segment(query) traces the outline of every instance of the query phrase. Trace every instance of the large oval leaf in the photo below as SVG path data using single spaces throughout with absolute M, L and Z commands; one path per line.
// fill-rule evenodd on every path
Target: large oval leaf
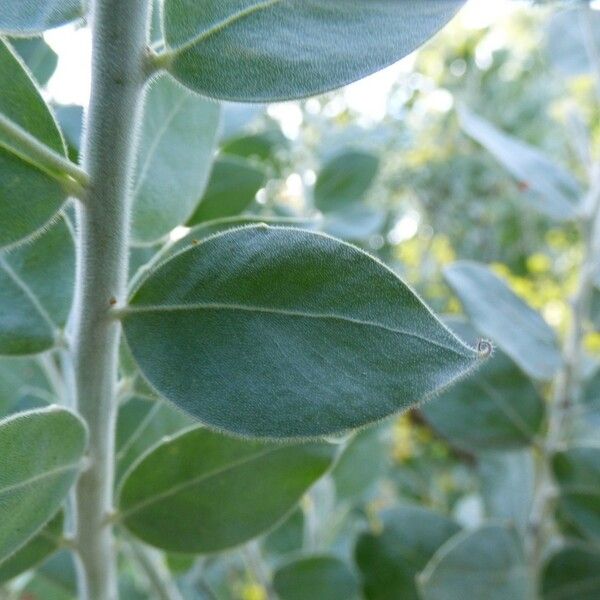
M 80 419 L 69 411 L 55 406 L 19 414 L 0 421 L 0 562 L 10 556 L 28 541 L 57 511 L 78 473 L 86 446 L 86 428 Z
M 242 435 L 279 438 L 297 438 L 339 432 L 367 424 L 407 408 L 475 367 L 478 355 L 446 329 L 407 286 L 394 273 L 362 251 L 326 236 L 295 229 L 260 226 L 229 231 L 208 239 L 168 261 L 148 277 L 131 299 L 130 306 L 122 311 L 125 333 L 132 353 L 143 374 L 160 393 L 210 426 Z
M 238 101 L 272 101 L 310 96 L 342 86 L 388 66 L 410 53 L 434 34 L 452 17 L 463 2 L 459 0 L 429 0 L 425 2 L 410 0 L 255 0 L 209 0 L 200 3 L 193 0 L 166 0 L 164 16 L 166 41 L 171 51 L 163 57 L 169 71 L 187 86 L 209 96 Z
M 550 380 L 563 362 L 555 333 L 540 315 L 514 293 L 508 285 L 483 264 L 469 261 L 460 261 L 453 264 L 445 270 L 444 275 L 448 283 L 459 298 L 473 325 L 484 335 L 490 338 L 531 377 L 542 380 Z
M 544 566 L 542 576 L 542 594 L 543 600 L 597 600 L 600 596 L 600 551 L 597 547 L 571 543 L 556 552 L 547 560 Z
M 81 0 L 0 0 L 0 33 L 7 33 L 17 35 L 32 35 L 60 25 L 75 19 L 83 14 Z
M 331 466 L 335 448 L 325 443 L 285 446 L 234 439 L 203 429 L 196 428 L 158 445 L 136 464 L 126 477 L 119 495 L 120 520 L 134 534 L 148 543 L 169 551 L 185 553 L 208 553 L 220 551 L 245 542 L 268 530 L 290 512 L 304 493 Z
M 279 568 L 274 574 L 273 586 L 280 600 L 313 600 L 317 598 L 321 600 L 356 600 L 358 596 L 358 581 L 355 574 L 345 562 L 333 556 L 321 555 L 303 557 L 287 563 Z
M 44 226 L 58 212 L 68 195 L 63 186 L 27 159 L 27 149 L 0 131 L 0 224 L 0 246 L 10 245 L 25 238 Z M 65 151 L 59 130 L 53 117 L 30 76 L 24 69 L 20 61 L 6 43 L 0 39 L 0 113 L 58 153 L 64 155 Z
M 555 454 L 552 461 L 553 471 L 560 490 L 560 505 L 564 513 L 568 518 L 583 534 L 596 541 L 600 541 L 600 447 L 574 447 Z
M 39 85 L 45 85 L 53 74 L 58 64 L 58 56 L 50 46 L 46 43 L 42 37 L 36 37 L 34 38 L 14 38 L 9 41 L 11 45 L 23 60 Z
M 485 525 L 476 529 L 459 533 L 444 544 L 436 553 L 418 579 L 420 596 L 424 600 L 463 600 L 467 598 L 485 598 L 489 600 L 530 600 L 534 595 L 526 561 L 521 543 L 514 530 L 498 525 Z
M 363 592 L 367 600 L 418 600 L 416 577 L 424 568 L 439 547 L 460 530 L 458 524 L 442 515 L 425 508 L 406 506 L 385 511 L 381 516 L 382 528 L 375 532 L 363 533 L 358 539 L 355 552 L 355 557 L 363 577 Z
M 207 183 L 218 133 L 220 109 L 219 105 L 190 92 L 166 75 L 152 82 L 146 98 L 133 193 L 133 227 L 132 236 L 134 244 L 147 244 L 158 240 L 190 217 Z

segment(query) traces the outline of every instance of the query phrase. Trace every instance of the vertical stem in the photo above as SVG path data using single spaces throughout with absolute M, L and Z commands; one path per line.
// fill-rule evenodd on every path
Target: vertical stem
M 145 77 L 143 68 L 146 45 L 149 13 L 149 0 L 93 0 L 91 17 L 93 44 L 91 100 L 85 130 L 83 164 L 89 176 L 89 191 L 84 204 L 77 209 L 77 250 L 78 258 L 75 299 L 71 319 L 75 396 L 78 410 L 87 422 L 90 433 L 90 467 L 81 477 L 76 488 L 75 515 L 78 556 L 78 574 L 81 598 L 91 600 L 115 600 L 117 596 L 116 554 L 109 516 L 113 509 L 114 447 L 116 412 L 115 394 L 118 364 L 119 324 L 108 316 L 111 303 L 124 301 L 126 293 L 130 196 L 129 183 L 133 167 L 136 133 Z

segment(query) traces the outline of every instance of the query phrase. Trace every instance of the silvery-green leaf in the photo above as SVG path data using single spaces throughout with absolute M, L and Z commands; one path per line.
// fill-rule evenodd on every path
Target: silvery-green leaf
M 167 76 L 162 76 L 152 82 L 146 98 L 133 191 L 133 223 L 132 236 L 134 244 L 149 244 L 163 237 L 175 227 L 184 223 L 191 216 L 208 180 L 218 132 L 220 109 L 217 103 L 204 99 L 189 91 Z
M 448 283 L 459 298 L 468 317 L 479 332 L 493 341 L 529 375 L 535 379 L 550 380 L 563 362 L 555 333 L 541 316 L 513 292 L 505 282 L 496 275 L 485 265 L 470 261 L 459 261 L 446 268 L 444 275 Z
M 420 598 L 424 600 L 463 600 L 467 597 L 491 600 L 530 600 L 534 597 L 531 578 L 520 539 L 514 529 L 494 524 L 488 524 L 475 529 L 464 531 L 449 539 L 436 553 L 418 578 Z
M 184 84 L 205 95 L 227 100 L 262 102 L 304 97 L 335 89 L 384 68 L 409 54 L 433 35 L 451 19 L 463 2 L 459 0 L 430 0 L 423 2 L 408 0 L 267 0 L 209 0 L 199 3 L 194 0 L 166 0 L 164 13 L 166 42 L 170 51 L 166 65 L 169 71 Z
M 321 600 L 357 600 L 359 589 L 357 576 L 347 564 L 335 556 L 325 555 L 309 555 L 289 562 L 278 568 L 273 577 L 273 586 L 280 600 L 313 600 L 317 598 Z
M 81 467 L 86 444 L 87 432 L 84 424 L 76 415 L 62 408 L 53 407 L 20 413 L 0 421 L 0 563 L 12 555 L 31 539 L 58 510 Z
M 169 551 L 183 553 L 206 553 L 217 552 L 243 543 L 270 529 L 290 512 L 304 493 L 331 466 L 335 449 L 326 443 L 317 443 L 286 446 L 231 438 L 198 427 L 183 433 L 156 446 L 130 469 L 119 492 L 119 519 L 127 529 L 147 543 Z
M 465 132 L 489 151 L 520 184 L 529 203 L 538 211 L 560 221 L 571 220 L 577 216 L 577 209 L 582 193 L 581 187 L 572 174 L 555 163 L 536 148 L 499 130 L 487 121 L 463 108 L 460 113 L 462 127 Z
M 83 15 L 81 0 L 0 0 L 0 33 L 6 33 L 14 35 L 23 35 L 28 36 L 38 34 L 44 31 L 71 21 Z
M 362 426 L 405 409 L 471 371 L 479 362 L 478 354 L 453 335 L 391 270 L 359 249 L 329 237 L 297 229 L 260 226 L 227 231 L 207 239 L 159 266 L 139 287 L 121 314 L 128 345 L 143 374 L 160 394 L 213 428 L 253 437 L 294 438 L 331 434 Z
M 67 197 L 64 187 L 55 179 L 29 161 L 27 148 L 4 133 L 0 133 L 0 224 L 0 247 L 14 244 L 26 238 L 46 225 L 60 209 Z M 11 48 L 0 38 L 0 113 L 53 150 L 64 156 L 65 150 L 57 124 L 33 81 Z M 0 7 L 0 15 L 4 14 Z
M 9 41 L 12 46 L 24 61 L 39 85 L 44 86 L 48 81 L 56 69 L 58 62 L 58 56 L 44 40 L 41 36 L 34 38 L 14 38 Z

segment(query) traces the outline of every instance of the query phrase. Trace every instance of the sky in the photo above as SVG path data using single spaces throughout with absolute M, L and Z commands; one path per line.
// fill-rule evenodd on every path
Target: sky
M 89 97 L 91 44 L 89 30 L 68 25 L 48 32 L 44 36 L 47 42 L 59 56 L 58 68 L 47 86 L 48 98 L 60 104 L 75 104 L 86 105 Z M 363 80 L 347 87 L 344 91 L 345 100 L 352 109 L 375 120 L 385 112 L 388 93 L 399 73 L 410 70 L 412 59 L 408 58 L 395 65 Z M 461 12 L 461 17 L 466 26 L 476 28 L 484 27 L 514 9 L 514 2 L 507 0 L 469 0 Z M 273 107 L 272 112 L 279 113 L 282 120 L 288 122 L 289 127 L 293 128 L 295 118 L 297 121 L 297 107 L 287 102 L 288 106 Z

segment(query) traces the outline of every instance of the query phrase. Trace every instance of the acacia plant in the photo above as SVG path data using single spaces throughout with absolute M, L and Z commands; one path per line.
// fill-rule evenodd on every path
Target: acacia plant
M 304 229 L 259 224 L 165 246 L 170 231 L 193 216 L 210 170 L 220 111 L 217 101 L 265 102 L 306 97 L 340 87 L 401 59 L 441 28 L 463 3 L 459 0 L 227 0 L 166 0 L 164 4 L 141 0 L 57 0 L 1 1 L 0 11 L 0 97 L 0 210 L 1 278 L 0 354 L 13 357 L 33 354 L 52 386 L 47 407 L 23 411 L 19 406 L 0 423 L 0 564 L 19 573 L 44 551 L 43 526 L 61 532 L 77 563 L 79 597 L 97 600 L 118 598 L 115 528 L 151 545 L 179 553 L 211 553 L 249 541 L 279 521 L 334 461 L 337 447 L 322 439 L 374 422 L 411 406 L 475 369 L 481 355 L 454 336 L 392 271 L 357 247 Z M 63 134 L 27 66 L 14 50 L 28 37 L 75 19 L 86 19 L 93 35 L 92 84 L 79 165 L 68 157 Z M 115 443 L 118 400 L 133 387 L 152 397 L 163 397 L 199 422 L 154 447 L 115 478 Z M 127 270 L 132 244 L 158 252 L 136 276 Z

